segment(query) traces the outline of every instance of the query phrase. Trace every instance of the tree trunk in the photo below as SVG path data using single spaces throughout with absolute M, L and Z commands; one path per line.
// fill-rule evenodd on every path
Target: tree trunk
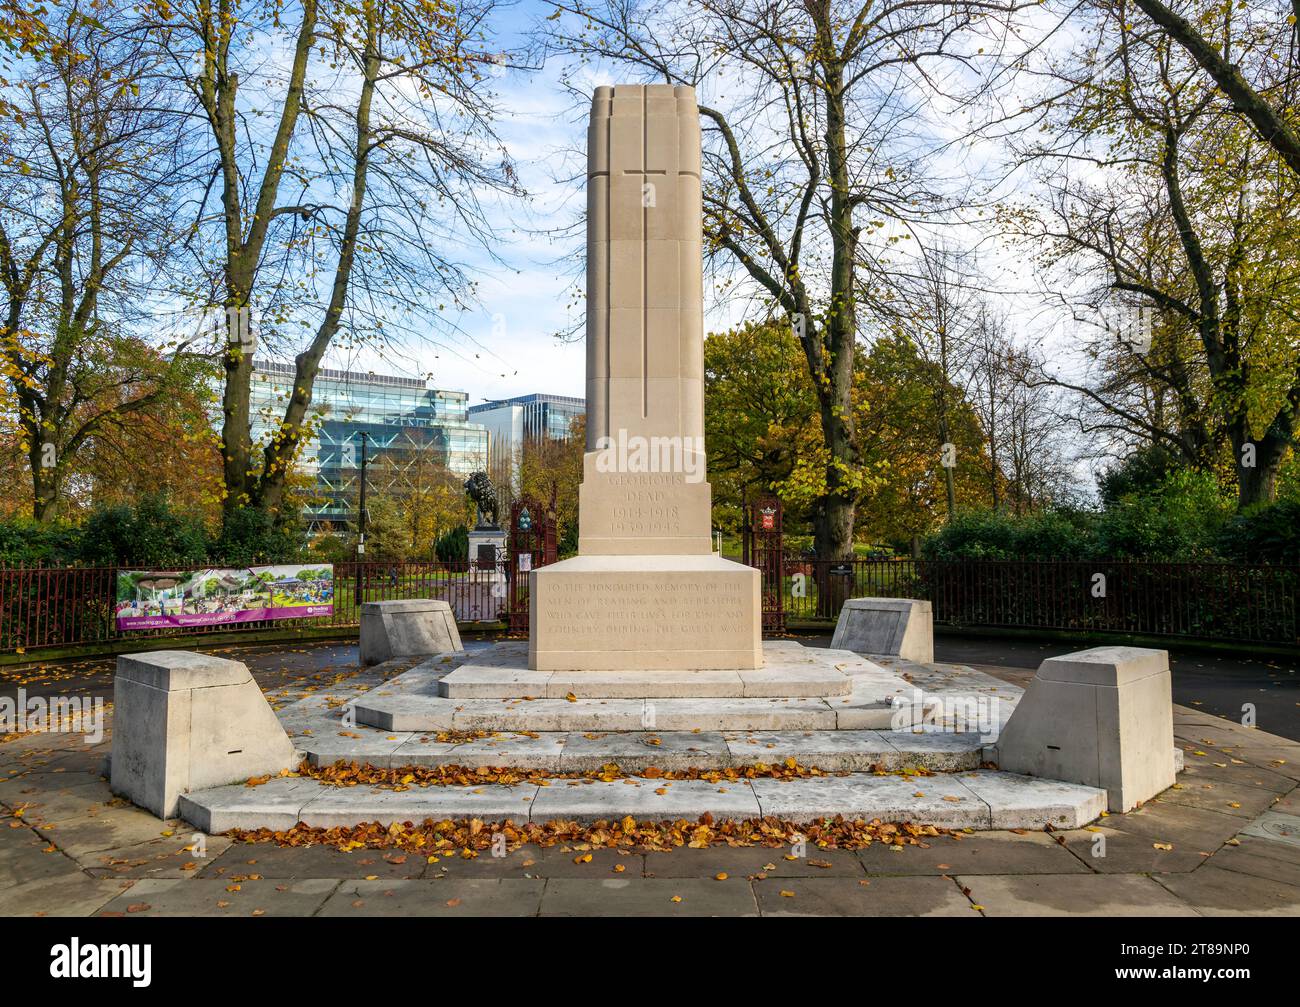
M 1243 467 L 1239 456 L 1236 464 L 1238 488 L 1238 510 L 1245 509 L 1254 505 L 1273 502 L 1275 498 L 1277 467 L 1258 464 L 1252 467 Z
M 831 194 L 830 205 L 832 255 L 831 268 L 831 300 L 825 325 L 825 387 L 820 393 L 822 430 L 829 457 L 826 470 L 826 496 L 814 533 L 818 559 L 843 559 L 852 555 L 856 495 L 854 475 L 858 460 L 853 426 L 852 393 L 856 324 L 855 258 L 858 234 L 853 222 L 853 204 L 849 194 L 848 156 L 842 67 L 834 61 L 827 66 L 827 114 L 826 137 Z

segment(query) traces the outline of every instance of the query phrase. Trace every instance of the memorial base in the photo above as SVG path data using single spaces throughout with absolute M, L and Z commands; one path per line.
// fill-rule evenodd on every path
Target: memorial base
M 760 579 L 758 570 L 712 555 L 644 555 L 636 556 L 580 556 L 530 572 L 530 624 L 529 663 L 532 670 L 721 669 L 754 669 L 762 666 Z

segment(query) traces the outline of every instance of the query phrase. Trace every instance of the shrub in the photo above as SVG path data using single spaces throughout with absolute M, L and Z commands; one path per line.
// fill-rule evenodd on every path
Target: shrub
M 1214 557 L 1216 544 L 1221 528 L 1232 512 L 1232 502 L 1222 491 L 1212 474 L 1184 469 L 1169 473 L 1153 488 L 1145 492 L 1126 495 L 1105 510 L 1098 520 L 1096 554 L 1101 558 L 1189 561 Z
M 132 505 L 117 505 L 93 511 L 82 527 L 77 558 L 83 562 L 98 565 L 129 565 L 153 568 L 184 566 L 205 562 L 208 554 L 209 538 L 201 520 L 176 512 L 164 496 L 147 495 Z
M 80 531 L 75 527 L 64 524 L 41 524 L 30 518 L 22 518 L 0 523 L 0 564 L 11 565 L 36 565 L 59 566 L 74 562 L 78 554 Z
M 1135 495 L 1146 495 L 1159 491 L 1165 480 L 1179 469 L 1180 463 L 1170 450 L 1160 445 L 1148 445 L 1138 449 L 1118 463 L 1106 469 L 1097 479 L 1099 494 L 1103 507 L 1108 508 L 1118 504 L 1123 498 Z
M 348 537 L 330 532 L 320 532 L 309 541 L 307 551 L 311 560 L 324 563 L 335 564 L 351 560 L 353 553 L 353 547 Z
M 229 566 L 244 566 L 266 563 L 291 563 L 301 558 L 303 534 L 298 514 L 288 509 L 280 514 L 273 514 L 261 508 L 241 507 L 226 515 L 221 533 L 211 550 L 212 561 Z
M 577 555 L 579 542 L 579 528 L 577 520 L 566 522 L 557 543 L 557 558 L 565 558 Z
M 1284 500 L 1273 504 L 1260 506 L 1230 518 L 1219 531 L 1215 544 L 1220 555 L 1241 562 L 1285 564 L 1300 564 L 1300 501 Z
M 435 544 L 435 553 L 440 562 L 451 564 L 467 562 L 469 549 L 468 530 L 466 526 L 462 524 L 440 535 Z
M 1083 558 L 1093 550 L 1090 523 L 1086 515 L 1077 512 L 1055 510 L 1019 517 L 1004 511 L 983 510 L 960 514 L 950 523 L 927 537 L 922 544 L 922 557 L 933 560 L 1002 560 L 1025 559 L 1038 560 Z

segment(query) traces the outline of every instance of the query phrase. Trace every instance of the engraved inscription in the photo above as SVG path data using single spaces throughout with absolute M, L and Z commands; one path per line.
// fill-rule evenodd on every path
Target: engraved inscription
M 603 639 L 618 650 L 631 646 L 715 648 L 729 644 L 726 637 L 737 637 L 742 644 L 748 641 L 752 586 L 743 578 L 707 579 L 699 580 L 676 579 L 633 582 L 614 580 L 553 581 L 546 583 L 540 600 L 548 613 L 546 630 L 561 637 Z

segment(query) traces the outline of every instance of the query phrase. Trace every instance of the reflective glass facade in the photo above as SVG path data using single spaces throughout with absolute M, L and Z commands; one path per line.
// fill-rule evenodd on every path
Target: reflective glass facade
M 399 491 L 404 473 L 426 479 L 431 472 L 443 469 L 462 479 L 488 466 L 488 430 L 468 417 L 468 393 L 432 389 L 421 379 L 322 369 L 315 380 L 312 399 L 313 434 L 298 457 L 301 470 L 315 477 L 318 500 L 309 505 L 307 516 L 312 527 L 350 525 L 355 519 L 358 495 L 362 431 L 367 435 L 368 491 Z M 251 405 L 253 438 L 260 443 L 270 436 L 292 388 L 294 366 L 260 361 L 254 364 Z
M 585 399 L 576 397 L 535 393 L 527 395 L 484 403 L 469 408 L 469 415 L 472 420 L 478 413 L 485 413 L 511 406 L 519 406 L 522 410 L 522 435 L 525 440 L 546 438 L 556 440 L 568 439 L 573 419 L 585 414 Z

